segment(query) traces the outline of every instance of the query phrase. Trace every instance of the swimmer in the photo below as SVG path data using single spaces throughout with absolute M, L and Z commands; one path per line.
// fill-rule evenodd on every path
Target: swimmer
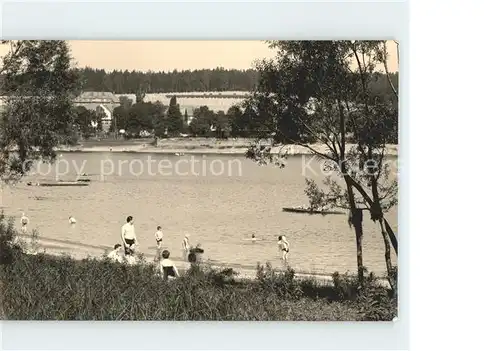
M 69 223 L 72 224 L 76 224 L 76 220 L 73 216 L 69 216 Z
M 25 214 L 23 211 L 20 221 L 21 225 L 21 230 L 25 235 L 27 232 L 27 227 L 29 223 L 29 219 Z
M 167 249 L 162 252 L 162 258 L 159 265 L 159 268 L 162 275 L 163 279 L 168 280 L 169 278 L 170 277 L 175 278 L 179 277 L 179 274 L 177 268 L 174 263 L 174 262 L 169 259 L 170 255 L 170 253 Z
M 189 241 L 189 234 L 186 234 L 183 240 L 182 244 L 184 259 L 187 260 L 191 247 Z
M 132 216 L 127 216 L 126 223 L 122 226 L 121 231 L 121 237 L 124 245 L 125 251 L 125 256 L 132 255 L 134 254 L 134 248 L 138 245 L 138 241 L 135 233 L 134 220 Z
M 289 250 L 289 244 L 285 237 L 286 236 L 278 236 L 278 247 L 282 255 L 281 259 L 286 263 L 288 258 Z
M 162 228 L 161 226 L 158 226 L 155 235 L 156 242 L 157 244 L 157 248 L 159 249 L 161 248 L 163 235 Z
M 254 242 L 264 240 L 259 238 L 258 238 L 254 235 L 256 234 L 252 234 L 251 238 L 245 238 L 242 240 L 246 241 L 250 241 Z

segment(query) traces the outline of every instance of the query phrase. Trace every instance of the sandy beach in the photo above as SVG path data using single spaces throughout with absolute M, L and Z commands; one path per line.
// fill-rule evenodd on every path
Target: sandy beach
M 39 237 L 35 242 L 33 247 L 33 242 L 29 236 L 21 235 L 19 240 L 23 241 L 28 253 L 33 254 L 44 253 L 56 256 L 68 256 L 74 259 L 81 260 L 87 258 L 102 258 L 113 249 L 111 247 L 99 246 L 76 243 L 61 240 Z M 210 260 L 204 260 L 201 265 L 206 265 L 216 269 L 232 268 L 237 274 L 235 277 L 236 280 L 256 279 L 256 268 L 251 269 L 211 263 Z M 328 284 L 332 283 L 332 278 L 331 274 L 324 274 L 309 272 L 296 272 L 295 277 L 300 280 L 303 279 L 313 279 L 321 283 Z M 146 263 L 155 263 L 154 249 L 147 248 L 143 252 L 140 245 L 136 253 L 144 255 Z M 181 274 L 189 269 L 191 263 L 178 259 L 173 259 Z M 379 284 L 384 286 L 389 287 L 387 279 L 378 279 Z M 278 271 L 284 271 L 284 268 L 272 267 Z M 260 263 L 265 265 L 265 261 Z
M 26 252 L 31 254 L 38 253 L 44 253 L 56 256 L 69 256 L 74 259 L 81 260 L 87 258 L 101 258 L 113 249 L 109 247 L 83 244 L 48 238 L 40 237 L 36 240 L 33 247 L 31 237 L 25 235 L 21 235 L 19 240 L 24 243 L 24 247 L 27 248 Z M 229 265 L 214 264 L 207 260 L 202 262 L 216 269 L 227 268 L 232 268 L 239 274 L 235 277 L 238 279 L 254 279 L 256 276 L 256 268 L 252 269 L 237 267 L 232 267 Z M 297 272 L 295 276 L 299 279 L 313 278 L 319 281 L 327 282 L 331 282 L 331 275 L 323 274 L 301 272 Z M 148 248 L 144 249 L 139 246 L 137 253 L 143 253 L 147 263 L 154 263 L 155 259 L 155 249 Z M 187 271 L 191 263 L 178 259 L 174 259 L 176 265 L 181 272 Z M 260 263 L 265 265 L 265 262 Z

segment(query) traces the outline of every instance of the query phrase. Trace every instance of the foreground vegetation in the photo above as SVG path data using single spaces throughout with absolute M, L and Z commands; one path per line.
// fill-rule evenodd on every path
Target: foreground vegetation
M 368 275 L 363 288 L 359 288 L 356 277 L 335 273 L 330 284 L 313 280 L 297 280 L 292 270 L 278 273 L 269 266 L 258 266 L 255 280 L 238 280 L 233 269 L 218 270 L 194 265 L 179 278 L 172 281 L 164 281 L 158 274 L 155 266 L 147 263 L 131 266 L 113 263 L 105 259 L 88 258 L 80 261 L 67 257 L 56 257 L 45 254 L 27 255 L 19 248 L 10 244 L 17 234 L 10 222 L 0 215 L 0 294 L 1 300 L 0 311 L 4 319 L 19 320 L 298 320 L 322 321 L 349 320 L 391 320 L 397 315 L 397 298 L 392 291 L 378 285 L 373 274 Z

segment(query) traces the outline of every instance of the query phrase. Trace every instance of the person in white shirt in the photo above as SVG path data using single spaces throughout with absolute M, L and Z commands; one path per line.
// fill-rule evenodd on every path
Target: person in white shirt
M 159 267 L 161 275 L 162 275 L 163 279 L 168 280 L 169 278 L 170 277 L 175 278 L 179 277 L 179 274 L 177 268 L 174 263 L 174 262 L 169 259 L 170 253 L 167 249 L 162 252 L 162 258 L 160 261 Z
M 125 256 L 132 255 L 134 254 L 135 249 L 138 245 L 138 241 L 135 232 L 134 221 L 132 216 L 128 216 L 126 220 L 127 222 L 122 226 L 121 231 L 121 236 L 124 246 L 125 252 Z
M 72 216 L 70 216 L 69 219 L 69 223 L 72 224 L 76 224 L 76 219 Z
M 182 244 L 184 259 L 187 260 L 191 247 L 189 241 L 189 234 L 185 234 L 185 236 L 183 240 Z
M 157 244 L 157 248 L 160 249 L 161 249 L 162 242 L 163 236 L 162 227 L 160 226 L 158 226 L 155 235 L 156 242 Z
M 25 214 L 23 211 L 20 221 L 21 225 L 21 230 L 24 234 L 27 233 L 27 227 L 29 223 L 29 219 Z
M 289 250 L 289 244 L 285 236 L 278 236 L 278 247 L 281 253 L 282 253 L 282 257 L 281 259 L 285 262 L 287 262 Z
M 121 263 L 123 262 L 123 257 L 120 252 L 119 252 L 122 246 L 121 244 L 115 244 L 114 247 L 114 249 L 106 256 L 114 262 Z

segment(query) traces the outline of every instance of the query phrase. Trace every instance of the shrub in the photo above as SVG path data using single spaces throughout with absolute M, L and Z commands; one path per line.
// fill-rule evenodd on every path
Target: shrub
M 297 299 L 304 296 L 299 282 L 293 278 L 296 276 L 294 270 L 288 267 L 285 272 L 278 272 L 272 269 L 272 265 L 268 262 L 265 267 L 259 264 L 257 267 L 257 275 L 256 275 L 259 288 L 265 293 L 272 293 L 277 295 L 278 297 L 288 299 Z

